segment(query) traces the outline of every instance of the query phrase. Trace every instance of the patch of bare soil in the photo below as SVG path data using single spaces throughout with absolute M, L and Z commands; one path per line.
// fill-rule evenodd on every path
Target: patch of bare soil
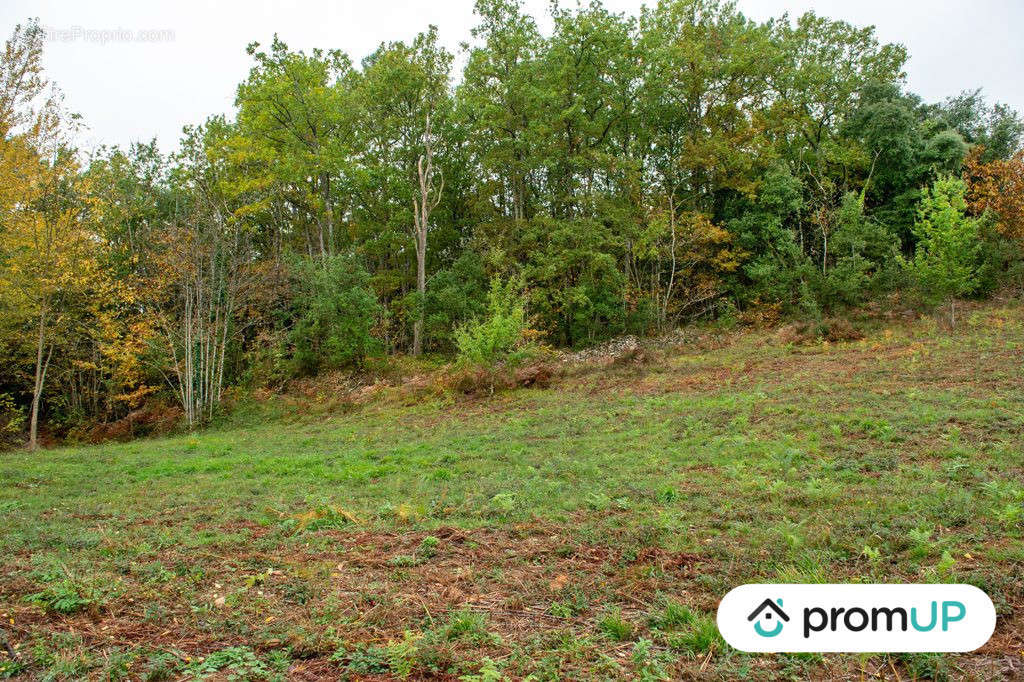
M 331 658 L 340 640 L 351 648 L 401 642 L 407 631 L 443 631 L 453 612 L 483 613 L 490 639 L 463 640 L 456 637 L 434 644 L 430 655 L 440 669 L 432 679 L 456 679 L 443 670 L 455 669 L 459 661 L 500 660 L 559 633 L 572 632 L 577 637 L 594 637 L 597 620 L 614 607 L 642 636 L 665 597 L 712 614 L 720 597 L 699 586 L 700 575 L 729 573 L 732 568 L 698 555 L 670 551 L 647 545 L 628 533 L 608 546 L 580 542 L 555 525 L 533 524 L 501 529 L 440 528 L 431 532 L 317 531 L 315 543 L 294 542 L 269 549 L 220 548 L 198 557 L 172 549 L 161 552 L 160 562 L 168 567 L 187 561 L 205 577 L 189 591 L 176 580 L 157 586 L 128 579 L 128 589 L 119 598 L 96 609 L 62 617 L 25 603 L 23 596 L 38 588 L 21 576 L 0 584 L 0 604 L 15 624 L 7 626 L 11 642 L 25 652 L 38 632 L 67 632 L 81 637 L 83 648 L 101 652 L 116 647 L 167 652 L 186 662 L 230 646 L 251 646 L 259 652 L 287 648 L 293 660 L 288 677 L 295 680 L 338 679 L 341 669 Z M 956 658 L 958 667 L 978 679 L 1019 679 L 1024 672 L 1024 611 L 1018 603 L 1010 616 L 1000 619 L 995 636 L 980 652 Z M 890 679 L 886 664 L 830 656 L 814 675 L 814 679 Z M 704 656 L 694 659 L 680 658 L 671 671 L 677 679 L 706 679 L 714 668 Z M 598 641 L 601 654 L 627 657 L 633 644 Z M 777 670 L 783 661 L 763 656 L 754 664 L 765 671 Z
M 23 597 L 40 588 L 24 577 L 0 584 L 0 604 L 10 611 L 12 641 L 26 648 L 38 632 L 66 632 L 80 636 L 84 647 L 92 650 L 119 647 L 164 650 L 186 661 L 229 646 L 248 645 L 262 651 L 286 646 L 297 659 L 293 679 L 337 679 L 338 666 L 325 662 L 338 645 L 326 635 L 328 623 L 348 645 L 380 645 L 401 640 L 406 630 L 443 629 L 453 611 L 466 610 L 486 615 L 486 631 L 498 637 L 487 641 L 450 641 L 439 654 L 454 660 L 478 660 L 484 654 L 499 658 L 544 632 L 593 628 L 593 619 L 614 603 L 626 618 L 641 624 L 659 594 L 692 604 L 696 597 L 686 592 L 703 563 L 700 557 L 622 542 L 622 548 L 575 542 L 556 527 L 524 526 L 505 530 L 441 528 L 428 535 L 436 540 L 436 550 L 424 551 L 426 532 L 320 531 L 319 547 L 329 537 L 328 549 L 313 550 L 301 544 L 265 551 L 219 548 L 203 556 L 190 556 L 173 549 L 160 553 L 161 564 L 174 567 L 184 561 L 207 577 L 190 597 L 176 579 L 157 587 L 126 577 L 123 595 L 93 610 L 62 616 L 26 603 Z M 239 571 L 239 566 L 264 566 L 268 569 Z M 699 598 L 701 609 L 713 606 L 709 598 Z M 552 610 L 553 603 L 564 603 L 563 610 Z M 222 552 L 231 559 L 216 561 Z

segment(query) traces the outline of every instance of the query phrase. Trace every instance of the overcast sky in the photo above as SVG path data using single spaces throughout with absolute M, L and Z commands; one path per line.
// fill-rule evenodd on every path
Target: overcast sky
M 183 124 L 202 122 L 211 113 L 231 113 L 235 89 L 250 69 L 244 46 L 254 40 L 267 44 L 276 31 L 291 48 L 340 48 L 357 62 L 384 40 L 408 39 L 431 23 L 438 25 L 442 41 L 454 52 L 474 24 L 473 0 L 350 0 L 290 2 L 283 0 L 178 0 L 168 3 L 31 0 L 5 0 L 0 10 L 0 28 L 6 38 L 15 24 L 35 15 L 53 32 L 46 45 L 45 64 L 49 76 L 64 90 L 69 108 L 82 114 L 88 128 L 81 141 L 86 150 L 100 144 L 126 144 L 156 136 L 164 150 L 175 147 Z M 787 12 L 794 16 L 810 10 L 859 25 L 875 25 L 881 41 L 902 43 L 909 49 L 908 86 L 929 101 L 937 101 L 966 89 L 982 87 L 990 100 L 1005 102 L 1024 112 L 1024 44 L 1019 35 L 1024 22 L 1024 0 L 738 0 L 745 14 L 759 20 Z M 526 0 L 528 8 L 546 30 L 548 0 Z M 604 0 L 607 8 L 634 13 L 644 0 Z

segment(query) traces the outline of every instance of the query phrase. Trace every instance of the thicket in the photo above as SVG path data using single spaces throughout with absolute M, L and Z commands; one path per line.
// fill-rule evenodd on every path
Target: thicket
M 515 0 L 481 0 L 461 74 L 431 28 L 410 40 L 385 43 L 357 64 L 341 50 L 295 51 L 280 39 L 248 46 L 253 68 L 237 89 L 233 118 L 215 117 L 187 129 L 176 151 L 165 155 L 154 143 L 85 154 L 75 149 L 74 123 L 41 71 L 43 31 L 32 21 L 14 31 L 0 69 L 0 435 L 36 440 L 39 424 L 57 435 L 77 425 L 118 420 L 153 400 L 179 403 L 190 425 L 209 420 L 231 385 L 278 386 L 292 378 L 338 368 L 359 368 L 370 355 L 420 352 L 448 354 L 476 363 L 507 361 L 528 327 L 551 346 L 583 346 L 623 333 L 644 334 L 715 316 L 767 323 L 784 316 L 819 321 L 849 307 L 913 292 L 921 305 L 946 306 L 954 323 L 956 297 L 981 296 L 1023 279 L 1024 167 L 1021 117 L 1004 105 L 989 106 L 977 89 L 939 103 L 926 103 L 904 87 L 905 49 L 878 42 L 873 31 L 812 14 L 757 23 L 719 0 L 669 0 L 630 16 L 612 13 L 596 2 L 578 9 L 552 8 L 552 32 L 543 34 Z

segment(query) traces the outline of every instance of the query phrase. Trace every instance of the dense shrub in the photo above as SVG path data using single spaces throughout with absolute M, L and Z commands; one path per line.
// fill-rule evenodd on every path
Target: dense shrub
M 617 262 L 614 245 L 614 234 L 607 220 L 591 219 L 557 219 L 547 216 L 540 216 L 526 224 L 522 237 L 522 248 L 526 257 L 524 279 L 529 285 L 529 299 L 531 310 L 554 343 L 566 346 L 581 346 L 601 341 L 625 331 L 626 313 L 624 294 L 626 279 Z
M 501 362 L 511 367 L 519 363 L 529 351 L 529 346 L 523 344 L 526 321 L 525 305 L 521 291 L 521 281 L 515 278 L 503 282 L 495 277 L 491 283 L 485 315 L 469 322 L 456 330 L 455 335 L 459 364 L 467 367 L 490 368 Z
M 361 366 L 366 356 L 379 350 L 379 343 L 370 335 L 379 308 L 366 271 L 354 257 L 339 255 L 317 260 L 295 260 L 294 267 L 295 297 L 293 303 L 295 321 L 288 338 L 293 348 L 292 359 L 296 371 L 301 374 L 312 374 L 325 369 Z
M 951 323 L 955 324 L 955 298 L 975 293 L 981 283 L 979 277 L 981 262 L 980 220 L 966 217 L 965 185 L 961 180 L 950 177 L 938 179 L 922 199 L 918 220 L 913 227 L 918 242 L 914 258 L 908 265 L 918 285 L 920 295 L 926 303 L 933 305 L 949 300 Z
M 482 260 L 475 252 L 466 251 L 450 267 L 439 271 L 429 278 L 424 304 L 426 311 L 425 333 L 428 345 L 438 350 L 449 351 L 453 349 L 455 341 L 455 331 L 459 326 L 484 313 L 486 305 L 487 278 Z
M 864 213 L 864 196 L 849 191 L 844 197 L 836 216 L 837 226 L 831 240 L 830 249 L 836 260 L 823 277 L 821 296 L 824 308 L 831 309 L 839 305 L 859 305 L 883 289 L 888 275 L 898 262 L 899 254 L 899 241 L 887 227 Z

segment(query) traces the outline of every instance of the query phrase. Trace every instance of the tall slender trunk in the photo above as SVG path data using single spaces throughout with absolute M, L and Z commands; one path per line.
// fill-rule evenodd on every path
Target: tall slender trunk
M 675 283 L 676 271 L 677 263 L 676 250 L 677 239 L 675 206 L 673 193 L 674 189 L 669 193 L 669 217 L 671 233 L 671 263 L 670 276 L 664 297 L 660 312 L 660 328 L 664 330 L 667 319 L 667 311 Z
M 185 287 L 183 355 L 184 374 L 180 379 L 183 395 L 183 408 L 185 409 L 187 422 L 190 427 L 195 424 L 195 417 L 193 409 L 194 399 L 193 363 L 194 359 L 193 336 L 193 293 L 187 281 Z
M 425 320 L 425 267 L 427 240 L 430 214 L 439 204 L 444 185 L 443 175 L 439 187 L 434 194 L 433 179 L 434 170 L 433 163 L 433 149 L 431 133 L 431 116 L 427 114 L 424 138 L 425 154 L 419 157 L 417 167 L 420 198 L 413 198 L 414 212 L 414 232 L 416 244 L 417 272 L 417 289 L 419 304 L 418 314 L 413 326 L 413 340 L 412 355 L 417 356 L 422 353 L 422 339 Z
M 47 371 L 53 352 L 53 348 L 51 344 L 44 361 L 45 335 L 46 311 L 44 310 L 40 315 L 38 331 L 34 387 L 31 409 L 29 443 L 29 449 L 34 450 L 38 449 L 38 429 L 40 405 Z
M 330 175 L 324 171 L 321 175 L 320 182 L 327 229 L 327 237 L 326 252 L 324 255 L 329 256 L 333 255 L 334 243 L 334 235 L 333 218 L 330 197 Z M 325 246 L 321 242 L 321 249 Z
M 417 226 L 416 243 L 417 271 L 417 289 L 419 304 L 418 316 L 414 322 L 413 334 L 414 336 L 412 354 L 418 357 L 422 352 L 422 338 L 425 319 L 425 268 L 426 246 L 426 224 L 424 219 L 420 219 Z
M 827 264 L 828 242 L 828 233 L 823 225 L 822 231 L 823 239 L 822 268 L 823 275 L 827 274 L 826 272 Z

